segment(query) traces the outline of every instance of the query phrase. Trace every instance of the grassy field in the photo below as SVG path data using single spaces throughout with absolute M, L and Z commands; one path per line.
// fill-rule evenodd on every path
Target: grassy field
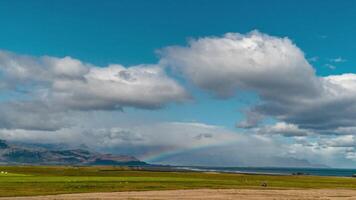
M 37 195 L 71 193 L 94 192 L 129 191 L 180 189 L 209 188 L 261 188 L 265 189 L 274 188 L 342 188 L 356 189 L 356 179 L 352 178 L 304 176 L 277 176 L 255 175 L 223 174 L 204 173 L 194 172 L 153 172 L 136 170 L 120 167 L 72 167 L 18 166 L 14 167 L 10 166 L 0 166 L 0 183 L 0 196 L 16 196 Z M 261 183 L 267 183 L 267 187 L 262 187 Z

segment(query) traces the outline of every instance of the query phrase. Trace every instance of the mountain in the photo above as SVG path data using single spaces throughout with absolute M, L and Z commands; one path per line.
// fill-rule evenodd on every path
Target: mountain
M 132 156 L 125 155 L 121 155 L 105 154 L 94 152 L 84 149 L 55 150 L 51 148 L 45 148 L 41 145 L 37 146 L 33 144 L 31 146 L 10 144 L 4 140 L 0 140 L 0 163 L 9 164 L 21 164 L 44 165 L 116 165 L 135 166 L 148 165 L 147 163 L 143 162 Z

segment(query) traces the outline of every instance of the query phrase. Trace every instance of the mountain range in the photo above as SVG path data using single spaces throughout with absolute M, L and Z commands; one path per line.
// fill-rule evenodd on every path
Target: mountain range
M 40 145 L 36 146 L 35 144 L 30 145 L 12 144 L 4 140 L 0 140 L 0 164 L 9 164 L 14 165 L 18 164 L 39 165 L 114 165 L 135 166 L 148 165 L 147 163 L 143 162 L 132 156 L 126 155 L 122 155 L 106 154 L 94 152 L 86 149 L 58 149 L 46 148 Z

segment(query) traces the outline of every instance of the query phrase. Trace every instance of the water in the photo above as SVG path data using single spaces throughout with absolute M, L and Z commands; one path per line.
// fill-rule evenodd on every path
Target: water
M 356 169 L 348 169 L 326 168 L 288 168 L 268 167 L 180 167 L 181 169 L 185 169 L 199 171 L 222 172 L 239 173 L 262 174 L 271 174 L 286 175 L 290 175 L 298 173 L 305 175 L 328 176 L 351 177 L 354 173 L 356 176 Z

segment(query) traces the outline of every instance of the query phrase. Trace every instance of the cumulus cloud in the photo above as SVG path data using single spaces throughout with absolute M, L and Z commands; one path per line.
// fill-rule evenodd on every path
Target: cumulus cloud
M 104 68 L 91 68 L 89 72 L 82 77 L 83 80 L 61 79 L 53 81 L 52 89 L 48 95 L 56 102 L 63 104 L 68 107 L 74 109 L 114 109 L 128 106 L 141 108 L 152 109 L 159 108 L 170 102 L 181 102 L 187 99 L 188 96 L 184 89 L 174 80 L 166 76 L 162 68 L 155 66 L 143 65 L 126 68 L 120 65 L 111 65 Z
M 2 115 L 0 118 L 0 126 L 3 128 L 15 128 L 45 130 L 55 130 L 66 126 L 62 117 L 72 111 L 105 110 L 117 110 L 126 107 L 131 107 L 147 109 L 155 109 L 160 108 L 169 103 L 176 102 L 183 102 L 190 97 L 183 87 L 179 85 L 176 81 L 167 76 L 163 68 L 157 65 L 142 65 L 127 67 L 117 64 L 113 64 L 106 67 L 100 67 L 85 63 L 79 60 L 69 57 L 59 58 L 46 56 L 38 57 L 26 56 L 4 51 L 0 51 L 0 89 L 3 95 L 10 93 L 18 93 L 22 96 L 0 103 L 0 108 Z
M 250 107 L 246 120 L 238 123 L 237 127 L 245 127 L 250 128 L 256 125 L 259 120 L 255 116 L 264 116 L 271 117 L 278 121 L 296 125 L 299 129 L 307 129 L 321 133 L 332 133 L 336 134 L 336 130 L 343 127 L 355 126 L 356 108 L 355 74 L 346 74 L 323 77 L 317 76 L 314 69 L 309 63 L 302 52 L 290 39 L 271 36 L 256 31 L 247 34 L 229 33 L 221 37 L 207 37 L 191 40 L 187 46 L 172 46 L 161 50 L 162 63 L 182 73 L 184 77 L 199 87 L 212 93 L 216 96 L 226 98 L 245 90 L 252 91 L 258 94 L 259 99 L 254 106 Z
M 307 136 L 313 133 L 307 130 L 301 129 L 296 125 L 292 124 L 288 124 L 284 122 L 278 122 L 272 125 L 264 125 L 266 126 L 256 128 L 251 131 L 253 131 L 259 134 L 274 135 L 281 135 L 289 137 L 294 137 Z
M 324 88 L 318 93 L 320 94 L 318 98 L 301 98 L 296 104 L 288 105 L 283 109 L 282 107 L 280 114 L 276 115 L 279 119 L 292 123 L 300 125 L 300 127 L 313 129 L 322 131 L 331 130 L 336 130 L 343 127 L 350 127 L 355 125 L 354 118 L 356 117 L 355 113 L 356 109 L 355 105 L 356 95 L 356 91 L 354 86 L 356 82 L 356 74 L 345 74 L 341 75 L 336 75 L 319 78 Z M 267 104 L 260 107 L 262 112 L 268 111 Z M 284 116 L 282 112 L 285 112 Z
M 59 58 L 44 56 L 46 57 L 34 57 L 19 55 L 2 51 L 0 53 L 0 70 L 2 75 L 9 84 L 8 85 L 14 87 L 27 87 L 27 89 L 36 91 L 41 98 L 46 98 L 45 101 L 53 101 L 57 104 L 62 104 L 72 109 L 113 109 L 117 107 L 123 107 L 127 106 L 145 108 L 158 108 L 170 102 L 180 102 L 187 98 L 188 96 L 184 89 L 175 81 L 167 76 L 161 67 L 154 65 L 144 65 L 134 66 L 126 68 L 121 65 L 110 65 L 103 68 L 84 63 L 79 60 L 69 57 Z M 33 84 L 30 86 L 25 84 Z
M 166 48 L 161 51 L 162 59 L 162 63 L 166 64 L 179 70 L 190 80 L 195 84 L 202 88 L 210 91 L 220 97 L 227 97 L 235 94 L 237 90 L 246 89 L 257 90 L 264 98 L 277 98 L 284 99 L 284 96 L 292 95 L 295 97 L 299 95 L 308 96 L 313 96 L 320 86 L 315 78 L 315 74 L 314 70 L 304 57 L 304 53 L 287 38 L 282 38 L 274 37 L 255 31 L 245 35 L 234 33 L 230 33 L 226 34 L 222 37 L 208 37 L 190 41 L 188 47 L 175 46 Z M 277 94 L 282 91 L 284 94 Z
M 19 55 L 14 53 L 1 50 L 0 53 L 0 68 L 2 80 L 3 84 L 7 86 L 6 90 L 7 89 L 13 89 L 17 87 L 24 87 L 27 85 L 40 84 L 50 84 L 54 79 L 61 78 L 66 78 L 79 79 L 85 74 L 89 71 L 89 65 L 85 64 L 78 60 L 69 57 L 59 58 L 45 56 L 41 57 L 33 57 L 25 55 Z

